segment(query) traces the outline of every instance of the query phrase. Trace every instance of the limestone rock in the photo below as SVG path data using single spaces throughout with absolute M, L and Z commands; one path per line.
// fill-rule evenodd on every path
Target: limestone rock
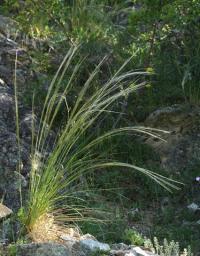
M 18 208 L 19 206 L 19 184 L 21 183 L 25 187 L 27 183 L 24 177 L 27 175 L 29 167 L 28 161 L 29 159 L 29 146 L 25 138 L 21 140 L 21 174 L 17 173 L 17 168 L 20 162 L 19 157 L 19 149 L 17 143 L 17 138 L 15 132 L 15 122 L 14 97 L 10 88 L 4 86 L 0 86 L 0 149 L 1 147 L 0 156 L 0 173 L 1 177 L 0 182 L 0 198 L 4 197 L 4 200 L 7 205 L 13 209 Z
M 9 38 L 12 37 L 16 38 L 18 30 L 18 26 L 17 22 L 16 22 L 10 18 L 8 17 L 6 17 L 2 15 L 0 15 L 0 33 L 4 34 L 5 36 Z
M 91 239 L 83 239 L 81 240 L 76 242 L 73 247 L 72 250 L 77 253 L 83 253 L 80 255 L 84 255 L 88 256 L 94 254 L 96 252 L 106 252 L 110 251 L 110 246 L 108 244 L 99 242 L 99 241 Z M 76 254 L 79 255 L 81 254 Z
M 1 203 L 0 204 L 0 219 L 3 218 L 4 218 L 10 215 L 11 213 L 12 215 L 12 210 L 7 207 Z
M 65 246 L 71 251 L 72 251 L 72 247 L 73 247 L 75 243 L 76 245 L 77 240 L 73 237 L 69 235 L 64 235 L 66 234 L 62 235 L 61 234 L 60 239 L 62 239 Z
M 59 244 L 49 243 L 33 243 L 31 244 L 25 244 L 17 246 L 17 251 L 16 256 L 71 256 L 71 254 L 68 249 L 64 246 Z
M 150 253 L 152 252 L 146 251 L 144 250 L 139 247 L 133 247 L 135 248 L 131 248 L 133 249 L 131 250 L 134 256 L 148 256 L 152 255 L 152 256 L 156 254 Z M 130 255 L 124 255 L 127 256 L 132 256 Z
M 146 120 L 144 124 L 149 127 L 161 129 L 169 131 L 169 133 L 162 136 L 166 141 L 165 142 L 154 138 L 147 138 L 145 142 L 153 147 L 154 150 L 159 154 L 161 161 L 161 167 L 169 171 L 179 172 L 187 168 L 191 168 L 200 161 L 200 107 L 196 106 L 184 105 L 174 105 L 172 106 L 163 108 L 156 111 L 151 114 Z
M 0 150 L 0 173 L 1 177 L 0 182 L 0 198 L 3 197 L 6 205 L 14 210 L 20 207 L 19 200 L 19 184 L 24 188 L 27 186 L 28 173 L 30 169 L 30 155 L 31 127 L 30 118 L 27 117 L 29 112 L 19 101 L 20 127 L 20 135 L 21 139 L 20 143 L 21 159 L 19 159 L 19 150 L 16 133 L 15 105 L 14 94 L 14 75 L 16 56 L 17 51 L 17 85 L 19 96 L 22 94 L 27 87 L 35 78 L 34 73 L 31 68 L 31 59 L 26 50 L 22 48 L 18 42 L 14 41 L 17 28 L 17 23 L 9 18 L 0 15 Z M 19 164 L 21 169 L 21 173 L 18 173 L 17 171 Z
M 83 239 L 85 240 L 81 240 L 80 243 L 82 247 L 88 249 L 86 250 L 95 251 L 103 251 L 105 252 L 110 250 L 110 246 L 109 245 L 105 243 L 101 243 L 101 242 L 90 239 Z
M 143 249 L 139 247 L 129 246 L 129 249 L 122 250 L 124 249 L 116 250 L 112 250 L 111 252 L 111 256 L 156 256 L 156 255 L 149 251 Z
M 12 111 L 12 104 L 8 104 L 8 108 L 6 110 L 7 104 L 1 104 L 1 99 L 0 102 L 0 149 L 1 147 L 0 156 L 0 173 L 1 177 L 0 182 L 0 197 L 4 197 L 4 200 L 7 205 L 13 209 L 18 208 L 19 206 L 19 184 L 22 184 L 22 187 L 26 187 L 27 183 L 25 176 L 27 175 L 29 168 L 29 145 L 23 139 L 21 142 L 21 174 L 16 171 L 18 167 L 20 162 L 19 155 L 19 150 L 17 142 L 17 138 L 15 132 L 15 126 L 13 121 L 14 117 L 12 113 L 11 117 L 10 115 Z M 5 103 L 8 103 L 10 96 L 4 96 Z M 1 90 L 0 92 L 0 100 L 1 98 Z
M 20 92 L 26 89 L 27 85 L 29 85 L 31 81 L 35 81 L 38 79 L 32 68 L 32 60 L 27 51 L 27 47 L 21 47 L 23 41 L 22 36 L 19 31 L 17 26 L 18 26 L 17 22 L 7 17 L 0 15 L 0 79 L 5 83 L 3 84 L 13 88 L 14 72 L 15 68 L 16 56 L 17 54 L 17 67 L 16 71 L 17 77 L 16 75 L 18 90 Z M 2 85 L 1 81 L 0 85 Z M 24 46 L 24 41 L 23 44 Z
M 129 245 L 127 245 L 123 243 L 119 243 L 117 244 L 113 244 L 111 247 L 112 250 L 117 250 L 115 251 L 120 250 L 128 250 L 132 247 Z

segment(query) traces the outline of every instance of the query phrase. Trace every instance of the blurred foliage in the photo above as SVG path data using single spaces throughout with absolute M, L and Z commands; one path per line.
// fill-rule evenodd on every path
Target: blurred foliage
M 123 238 L 126 243 L 136 246 L 142 246 L 144 243 L 144 238 L 136 231 L 132 229 L 126 229 L 124 232 Z
M 54 49 L 66 51 L 70 44 L 82 44 L 82 56 L 88 55 L 88 64 L 84 68 L 84 73 L 91 70 L 91 64 L 96 64 L 106 55 L 110 56 L 107 69 L 109 68 L 111 72 L 127 58 L 133 56 L 132 61 L 129 66 L 130 69 L 142 68 L 154 68 L 156 75 L 149 85 L 154 85 L 148 91 L 144 92 L 144 98 L 138 101 L 133 97 L 133 101 L 146 106 L 145 113 L 153 110 L 158 106 L 188 101 L 195 104 L 199 104 L 199 82 L 200 74 L 199 70 L 200 44 L 200 2 L 197 0 L 137 0 L 123 1 L 101 0 L 46 0 L 42 1 L 36 0 L 28 0 L 24 1 L 12 0 L 5 0 L 0 10 L 15 17 L 19 22 L 26 33 L 31 37 L 42 40 L 47 40 L 51 49 Z M 50 66 L 46 56 L 44 61 L 39 60 L 40 66 L 44 65 L 44 71 L 50 68 Z M 37 54 L 36 59 L 41 55 Z
M 165 0 L 167 1 L 154 0 L 150 1 L 146 0 L 142 1 L 134 1 L 135 5 L 134 10 L 129 16 L 129 21 L 128 30 L 132 37 L 132 42 L 129 47 L 126 48 L 128 53 L 133 54 L 137 51 L 137 65 L 140 67 L 147 67 L 152 66 L 157 74 L 157 80 L 154 84 L 155 86 L 153 97 L 156 105 L 175 103 L 185 100 L 191 102 L 196 94 L 196 89 L 199 88 L 199 80 L 200 76 L 199 67 L 200 32 L 200 2 L 196 0 L 192 1 L 184 0 Z M 195 102 L 199 101 L 195 97 Z M 171 97 L 172 102 L 169 101 Z
M 101 3 L 103 1 L 89 0 L 77 0 L 73 1 L 57 0 L 46 0 L 42 1 L 38 0 L 28 0 L 24 1 L 12 0 L 6 0 L 3 8 L 4 12 L 12 13 L 20 23 L 23 28 L 30 36 L 40 38 L 45 38 L 53 36 L 60 38 L 65 37 L 72 41 L 80 42 L 81 41 L 87 42 L 94 39 L 101 38 L 106 38 L 108 34 L 113 35 L 110 30 L 110 26 L 112 14 L 110 11 L 108 16 L 105 14 L 109 12 L 106 10 L 106 6 Z

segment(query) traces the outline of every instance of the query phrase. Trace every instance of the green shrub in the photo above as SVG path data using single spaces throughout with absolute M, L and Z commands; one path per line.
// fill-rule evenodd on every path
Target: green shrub
M 142 246 L 144 243 L 144 239 L 138 232 L 133 229 L 126 229 L 124 233 L 123 238 L 124 241 L 130 243 L 128 244 Z

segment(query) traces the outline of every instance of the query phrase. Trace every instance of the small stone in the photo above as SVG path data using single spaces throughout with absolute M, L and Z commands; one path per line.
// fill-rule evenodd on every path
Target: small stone
M 195 180 L 198 182 L 200 182 L 200 177 L 198 175 L 198 178 L 197 176 Z
M 137 256 L 137 254 L 136 254 L 131 251 L 127 253 L 126 252 L 124 256 Z
M 112 250 L 124 250 L 122 251 L 129 250 L 131 248 L 130 245 L 127 245 L 123 243 L 118 243 L 120 244 L 114 244 L 111 246 Z
M 65 241 L 76 241 L 72 236 L 66 235 L 61 235 L 60 238 Z
M 156 255 L 150 252 L 145 251 L 139 247 L 134 247 L 131 251 L 132 254 L 124 255 L 127 256 L 148 256 L 153 255 L 151 256 Z
M 0 83 L 3 87 L 5 84 L 4 80 L 0 78 Z
M 134 208 L 130 209 L 129 213 L 133 218 L 137 216 L 139 213 L 139 209 L 137 208 Z
M 195 203 L 193 203 L 189 205 L 188 204 L 187 208 L 192 211 L 194 212 L 198 210 L 200 210 L 199 206 Z
M 196 223 L 196 224 L 200 225 L 200 221 L 199 219 Z
M 89 239 L 96 240 L 96 238 L 90 234 L 85 234 L 81 236 L 80 239 L 80 240 L 84 240 Z
M 13 211 L 4 205 L 2 204 L 0 204 L 0 219 L 3 218 L 7 217 L 8 216 L 13 213 Z
M 69 235 L 61 235 L 60 237 L 63 241 L 65 246 L 71 251 L 73 246 L 77 241 L 75 238 Z

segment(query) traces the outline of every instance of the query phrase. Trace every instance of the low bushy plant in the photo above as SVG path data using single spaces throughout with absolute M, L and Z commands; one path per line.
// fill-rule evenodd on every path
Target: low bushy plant
M 124 233 L 123 238 L 125 242 L 129 242 L 127 243 L 133 245 L 142 246 L 144 243 L 144 239 L 141 234 L 139 234 L 136 230 L 132 229 L 126 229 Z
M 192 254 L 191 249 L 188 245 L 188 248 L 183 250 L 183 252 L 181 252 L 178 242 L 174 242 L 173 240 L 169 242 L 165 239 L 164 240 L 162 245 L 159 243 L 157 237 L 154 237 L 153 242 L 153 244 L 151 240 L 148 240 L 150 239 L 145 240 L 144 245 L 147 249 L 148 247 L 152 252 L 158 254 L 156 255 L 165 256 L 193 256 L 193 252 Z

